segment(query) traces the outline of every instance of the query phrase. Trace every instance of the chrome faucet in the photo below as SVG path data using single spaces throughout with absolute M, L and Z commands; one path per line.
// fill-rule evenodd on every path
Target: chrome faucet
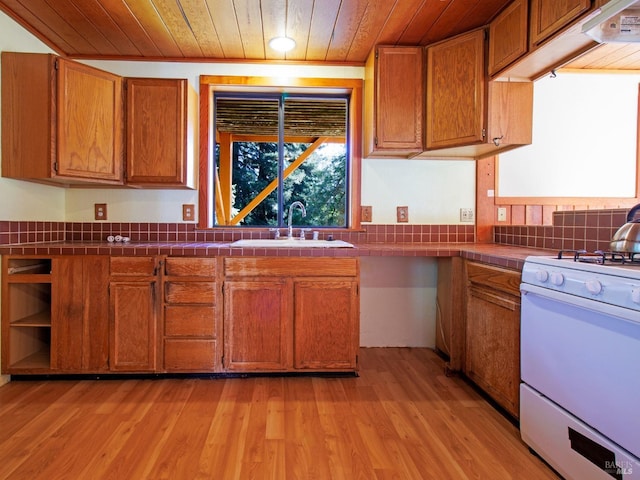
M 301 211 L 302 217 L 306 217 L 306 210 L 303 204 L 299 201 L 295 201 L 290 205 L 288 213 L 288 238 L 291 239 L 293 238 L 292 217 L 294 207 L 299 207 Z

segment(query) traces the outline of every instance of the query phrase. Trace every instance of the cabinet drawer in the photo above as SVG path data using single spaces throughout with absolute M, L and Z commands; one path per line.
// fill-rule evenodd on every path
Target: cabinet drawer
M 110 271 L 111 275 L 150 276 L 155 275 L 156 271 L 156 261 L 155 257 L 110 257 Z
M 225 276 L 284 276 L 288 277 L 315 276 L 354 277 L 358 275 L 358 260 L 354 258 L 307 258 L 303 257 L 291 258 L 253 257 L 232 258 L 224 258 Z
M 165 302 L 170 303 L 211 304 L 215 303 L 215 298 L 216 294 L 215 290 L 216 282 L 167 282 L 165 285 Z
M 167 339 L 164 345 L 164 368 L 169 371 L 213 371 L 215 368 L 215 358 L 216 344 L 215 340 L 187 340 Z
M 172 305 L 165 307 L 165 336 L 170 337 L 215 337 L 215 308 L 211 306 L 178 306 Z
M 519 272 L 482 264 L 467 262 L 467 279 L 473 284 L 483 286 L 520 297 L 519 285 L 520 287 L 521 273 Z
M 209 277 L 215 277 L 216 272 L 217 258 L 199 258 L 177 257 L 167 257 L 165 265 L 165 274 L 169 276 L 186 276 Z

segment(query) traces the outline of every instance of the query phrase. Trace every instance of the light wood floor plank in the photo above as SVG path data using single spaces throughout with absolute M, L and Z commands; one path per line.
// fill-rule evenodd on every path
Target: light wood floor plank
M 516 427 L 496 410 L 463 378 L 445 376 L 444 362 L 430 349 L 389 348 L 385 349 L 360 349 L 360 377 L 290 377 L 206 378 L 36 381 L 12 382 L 0 388 L 0 478 L 14 480 L 148 480 L 234 479 L 404 480 L 558 480 L 557 476 L 526 448 Z

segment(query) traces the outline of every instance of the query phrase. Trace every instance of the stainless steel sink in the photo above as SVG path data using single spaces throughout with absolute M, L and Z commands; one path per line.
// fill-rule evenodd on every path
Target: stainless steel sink
M 280 238 L 278 239 L 244 239 L 238 240 L 230 244 L 231 247 L 266 248 L 354 248 L 353 244 L 340 240 L 320 240 L 291 238 Z

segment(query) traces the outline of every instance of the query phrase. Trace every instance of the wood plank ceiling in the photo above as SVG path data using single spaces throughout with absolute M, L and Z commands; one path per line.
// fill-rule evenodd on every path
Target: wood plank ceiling
M 565 65 L 562 69 L 599 70 L 632 71 L 637 72 L 640 68 L 640 43 L 610 43 L 601 45 L 587 53 Z
M 0 0 L 0 9 L 42 40 L 57 53 L 71 58 L 203 61 L 276 61 L 280 60 L 361 65 L 376 44 L 397 45 L 426 45 L 487 24 L 511 0 L 108 0 Z M 286 35 L 295 39 L 296 48 L 287 54 L 276 53 L 268 45 L 270 38 Z

